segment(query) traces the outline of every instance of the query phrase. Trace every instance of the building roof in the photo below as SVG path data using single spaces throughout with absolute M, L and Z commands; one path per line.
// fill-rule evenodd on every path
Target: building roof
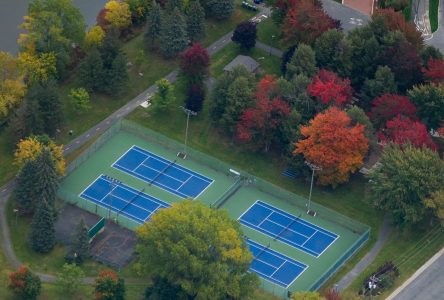
M 235 67 L 239 65 L 243 65 L 245 67 L 251 72 L 252 72 L 256 71 L 259 66 L 259 63 L 249 56 L 239 55 L 234 59 L 229 63 L 229 64 L 225 66 L 223 70 L 226 71 L 230 71 Z
M 370 16 L 372 15 L 374 10 L 375 2 L 374 0 L 342 0 L 342 4 L 343 4 L 363 13 Z

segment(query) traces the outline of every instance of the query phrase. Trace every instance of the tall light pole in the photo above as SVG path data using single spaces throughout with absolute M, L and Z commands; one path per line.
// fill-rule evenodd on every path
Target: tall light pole
M 19 210 L 14 208 L 13 211 L 15 215 L 15 224 L 17 228 L 18 220 L 18 216 Z
M 183 158 L 184 159 L 186 158 L 187 154 L 187 146 L 188 132 L 190 115 L 195 116 L 197 115 L 197 112 L 195 112 L 183 106 L 180 106 L 180 107 L 187 115 L 186 127 L 185 136 L 184 146 L 184 150 L 181 154 L 181 152 L 178 153 L 178 156 Z
M 274 41 L 275 35 L 272 35 L 271 38 L 272 38 L 272 42 L 269 48 L 269 56 L 271 56 L 272 48 L 274 45 Z
M 108 215 L 108 219 L 111 219 L 112 200 L 112 193 L 114 189 L 117 185 L 121 184 L 122 182 L 112 177 L 105 175 L 104 174 L 105 179 L 107 179 L 110 184 L 111 189 L 109 193 L 110 197 L 109 210 Z
M 307 161 L 305 161 L 305 164 L 310 167 L 310 168 L 312 171 L 311 183 L 310 188 L 308 201 L 307 208 L 307 213 L 308 215 L 311 211 L 310 209 L 311 207 L 311 202 L 312 192 L 314 177 L 315 171 L 320 170 L 322 170 L 322 168 L 311 163 Z

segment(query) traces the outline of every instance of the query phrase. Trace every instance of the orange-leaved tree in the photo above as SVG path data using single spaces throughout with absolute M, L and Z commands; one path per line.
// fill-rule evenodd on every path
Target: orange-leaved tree
M 353 173 L 363 165 L 363 160 L 368 150 L 368 141 L 364 134 L 364 125 L 360 124 L 353 126 L 350 117 L 343 111 L 336 107 L 331 108 L 317 115 L 311 120 L 309 125 L 301 127 L 300 131 L 305 138 L 298 141 L 293 154 L 302 154 L 306 160 L 322 168 L 318 173 L 318 183 L 322 185 L 330 185 L 335 188 L 337 185 L 348 181 L 350 173 Z

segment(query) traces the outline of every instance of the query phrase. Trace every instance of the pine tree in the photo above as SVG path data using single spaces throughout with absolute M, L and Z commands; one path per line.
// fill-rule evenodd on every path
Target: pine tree
M 150 13 L 147 19 L 147 30 L 144 37 L 145 43 L 146 44 L 148 48 L 154 48 L 157 42 L 160 37 L 162 18 L 161 8 L 159 4 L 158 3 L 154 1 L 154 3 Z
M 99 52 L 95 47 L 90 52 L 88 56 L 81 62 L 80 67 L 80 79 L 81 83 L 87 90 L 92 91 L 99 91 L 103 89 L 104 75 L 102 58 Z
M 105 90 L 109 95 L 118 94 L 124 89 L 128 82 L 129 78 L 126 64 L 126 60 L 123 54 L 119 53 L 114 60 L 111 67 L 107 72 L 106 77 L 106 83 Z
M 102 58 L 103 63 L 103 67 L 108 70 L 112 68 L 112 65 L 115 59 L 121 52 L 121 42 L 119 38 L 120 33 L 118 29 L 114 27 L 112 27 L 108 30 L 103 42 L 102 46 L 99 50 Z
M 51 153 L 49 149 L 45 149 L 38 157 L 36 160 L 37 169 L 36 178 L 37 192 L 35 196 L 37 206 L 42 202 L 46 202 L 50 207 L 54 208 L 56 196 L 56 192 L 58 187 L 59 181 L 54 162 L 52 158 Z
M 177 8 L 179 10 L 182 12 L 183 10 L 183 5 L 182 0 L 167 0 L 165 7 L 166 10 L 171 11 L 172 11 Z
M 171 58 L 177 55 L 181 52 L 187 47 L 188 43 L 188 39 L 186 31 L 186 25 L 183 17 L 179 10 L 176 8 L 171 15 L 166 16 L 163 21 L 161 33 L 161 42 L 160 49 L 163 55 L 167 58 Z
M 202 5 L 204 8 L 207 16 L 213 17 L 219 20 L 228 19 L 232 14 L 234 10 L 234 0 L 203 0 Z
M 38 186 L 36 186 L 36 182 L 37 166 L 36 162 L 32 160 L 27 160 L 19 172 L 17 177 L 16 184 L 14 191 L 14 199 L 20 214 L 25 215 L 32 213 L 34 210 L 34 203 L 33 198 L 35 197 Z
M 317 72 L 315 53 L 309 45 L 299 44 L 290 61 L 287 66 L 286 78 L 290 80 L 295 76 L 301 74 L 306 76 L 310 78 Z
M 38 207 L 33 218 L 31 226 L 31 230 L 29 240 L 31 247 L 34 251 L 41 253 L 47 253 L 52 250 L 55 244 L 55 233 L 54 222 L 55 220 L 53 206 L 48 204 L 46 201 L 42 201 Z
M 85 259 L 89 257 L 90 253 L 89 254 L 90 248 L 88 233 L 88 228 L 83 218 L 82 217 L 77 225 L 74 233 L 71 238 L 71 246 L 67 254 L 66 258 L 70 263 L 74 263 L 78 264 L 82 263 Z
M 42 119 L 44 126 L 44 132 L 51 136 L 55 134 L 57 128 L 59 128 L 63 120 L 63 116 L 62 105 L 57 88 L 57 84 L 53 79 L 46 84 L 42 86 L 39 95 L 39 103 L 40 115 Z
M 205 36 L 205 12 L 200 4 L 199 0 L 195 0 L 197 1 L 192 2 L 189 9 L 187 23 L 187 30 L 189 38 L 192 42 L 198 41 L 202 40 Z

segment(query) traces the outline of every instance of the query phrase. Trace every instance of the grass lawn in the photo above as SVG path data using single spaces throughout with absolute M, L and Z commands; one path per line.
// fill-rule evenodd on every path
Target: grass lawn
M 270 56 L 267 52 L 263 50 L 258 48 L 254 48 L 247 52 L 242 52 L 240 48 L 237 44 L 231 43 L 214 55 L 211 59 L 210 73 L 212 77 L 217 77 L 223 73 L 223 68 L 235 58 L 239 54 L 251 56 L 253 58 L 258 62 L 263 73 L 268 74 L 280 75 L 280 59 L 274 56 Z
M 258 24 L 257 27 L 258 31 L 257 32 L 257 36 L 258 40 L 268 45 L 270 45 L 281 50 L 285 51 L 288 47 L 284 45 L 281 39 L 281 31 L 279 27 L 275 24 L 271 18 L 267 18 Z
M 438 14 L 439 0 L 429 0 L 429 16 L 431 28 L 432 32 L 435 32 L 438 28 Z

